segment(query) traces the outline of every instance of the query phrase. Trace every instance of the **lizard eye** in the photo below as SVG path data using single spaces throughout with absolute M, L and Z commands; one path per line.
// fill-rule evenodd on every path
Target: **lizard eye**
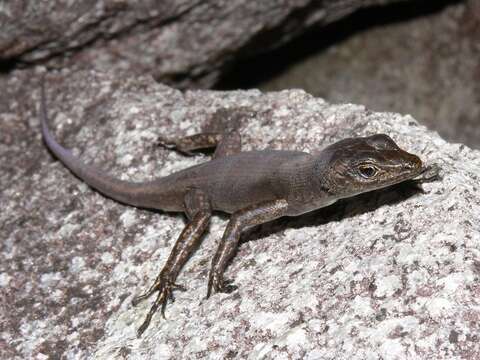
M 378 168 L 370 164 L 363 164 L 358 167 L 359 174 L 363 177 L 366 178 L 370 178 L 374 177 L 377 173 L 378 172 Z

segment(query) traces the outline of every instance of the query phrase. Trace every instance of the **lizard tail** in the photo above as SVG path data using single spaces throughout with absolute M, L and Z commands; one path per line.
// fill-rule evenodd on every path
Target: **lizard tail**
M 158 208 L 158 201 L 152 201 L 152 195 L 149 190 L 153 187 L 154 183 L 150 182 L 137 183 L 120 180 L 104 173 L 94 166 L 84 164 L 81 160 L 74 156 L 71 151 L 61 146 L 55 139 L 48 127 L 48 119 L 46 106 L 45 85 L 42 79 L 41 92 L 41 101 L 39 114 L 43 139 L 45 143 L 52 153 L 75 175 L 96 190 L 110 198 L 126 204 L 138 207 L 152 208 Z M 157 179 L 155 187 L 158 189 L 161 185 Z

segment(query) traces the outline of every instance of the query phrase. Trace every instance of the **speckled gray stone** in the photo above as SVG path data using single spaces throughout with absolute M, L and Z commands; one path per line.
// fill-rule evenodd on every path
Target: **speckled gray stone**
M 164 0 L 160 1 L 102 0 L 73 0 L 68 2 L 61 0 L 37 1 L 10 0 L 0 3 L 0 69 L 4 60 L 26 63 L 49 61 L 49 66 L 61 67 L 109 69 L 114 68 L 127 70 L 132 74 L 150 74 L 163 82 L 167 81 L 178 86 L 211 86 L 221 73 L 223 67 L 239 57 L 265 51 L 284 42 L 315 24 L 323 25 L 343 17 L 362 7 L 398 1 L 394 0 L 333 0 L 323 1 L 301 0 Z
M 133 309 L 130 303 L 133 296 L 145 289 L 157 275 L 183 225 L 183 217 L 126 207 L 102 196 L 85 185 L 49 154 L 41 142 L 37 117 L 40 72 L 17 72 L 0 81 L 8 102 L 0 102 L 0 288 L 0 358 L 190 359 L 195 358 L 304 359 L 402 359 L 406 358 L 467 359 L 479 358 L 480 290 L 480 198 L 479 193 L 480 153 L 462 145 L 447 143 L 408 116 L 372 112 L 360 105 L 347 104 L 333 105 L 299 90 L 265 93 L 257 91 L 177 91 L 144 77 L 134 78 L 125 73 L 65 72 L 47 77 L 47 92 L 52 127 L 60 141 L 88 163 L 93 163 L 123 179 L 146 180 L 208 160 L 205 156 L 190 158 L 154 146 L 158 135 L 188 135 L 206 128 L 221 128 L 232 121 L 241 129 L 245 150 L 264 148 L 314 150 L 346 137 L 387 133 L 402 147 L 443 168 L 444 180 L 423 185 L 425 194 L 408 184 L 356 197 L 299 218 L 286 218 L 250 231 L 225 275 L 234 278 L 239 290 L 231 294 L 217 294 L 205 301 L 208 267 L 217 242 L 225 226 L 227 218 L 216 215 L 201 247 L 187 264 L 178 279 L 189 291 L 176 293 L 176 302 L 167 306 L 167 321 L 156 315 L 142 338 L 136 339 L 135 332 L 150 306 L 148 301 Z

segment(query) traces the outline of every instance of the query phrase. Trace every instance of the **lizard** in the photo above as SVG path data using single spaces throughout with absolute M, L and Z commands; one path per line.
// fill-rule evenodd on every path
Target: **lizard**
M 341 199 L 382 188 L 408 180 L 424 182 L 437 178 L 440 169 L 435 165 L 426 167 L 419 157 L 402 149 L 386 134 L 376 134 L 369 136 L 344 139 L 313 153 L 288 150 L 273 150 L 241 151 L 241 137 L 237 129 L 224 133 L 201 133 L 176 139 L 160 138 L 160 145 L 189 155 L 194 150 L 215 148 L 211 160 L 150 181 L 140 182 L 124 181 L 104 173 L 96 166 L 87 164 L 57 142 L 48 126 L 45 86 L 42 82 L 39 115 L 43 140 L 50 151 L 75 175 L 94 189 L 107 197 L 127 205 L 142 208 L 185 213 L 187 220 L 186 225 L 176 241 L 165 264 L 148 290 L 131 300 L 134 306 L 156 293 L 156 298 L 137 332 L 139 338 L 149 325 L 153 316 L 160 308 L 164 319 L 167 302 L 173 299 L 173 290 L 186 290 L 175 282 L 182 268 L 199 244 L 214 211 L 232 214 L 212 260 L 208 277 L 207 299 L 215 292 L 229 293 L 237 289 L 231 280 L 224 278 L 224 273 L 238 246 L 241 234 L 247 229 L 286 216 L 297 216 L 332 204 Z

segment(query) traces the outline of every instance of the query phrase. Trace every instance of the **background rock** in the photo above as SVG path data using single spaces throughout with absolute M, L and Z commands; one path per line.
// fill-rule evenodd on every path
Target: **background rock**
M 182 217 L 125 207 L 94 192 L 53 159 L 41 142 L 37 113 L 39 73 L 18 70 L 0 81 L 7 94 L 0 101 L 0 116 L 3 120 L 0 136 L 0 214 L 1 358 L 94 357 L 99 359 L 124 358 L 276 358 L 285 357 L 314 359 L 371 358 L 395 359 L 404 357 L 446 359 L 479 357 L 480 276 L 480 198 L 479 193 L 480 153 L 465 146 L 447 143 L 408 116 L 372 112 L 357 104 L 332 105 L 298 90 L 264 94 L 256 90 L 224 92 L 174 90 L 144 77 L 132 77 L 128 73 L 66 72 L 47 77 L 47 92 L 51 125 L 62 144 L 73 149 L 85 162 L 93 163 L 122 178 L 140 181 L 164 175 L 208 159 L 202 155 L 189 159 L 154 146 L 158 135 L 183 135 L 235 121 L 243 136 L 244 149 L 284 148 L 310 151 L 346 137 L 384 132 L 390 135 L 400 146 L 443 168 L 444 180 L 424 185 L 425 194 L 408 184 L 347 200 L 303 217 L 283 219 L 250 231 L 226 273 L 239 285 L 239 291 L 205 300 L 207 268 L 227 218 L 215 216 L 209 233 L 178 279 L 189 291 L 176 294 L 176 302 L 167 308 L 167 321 L 157 315 L 141 340 L 134 335 L 149 307 L 148 301 L 133 309 L 129 302 L 156 277 L 183 225 Z
M 411 115 L 450 141 L 464 143 L 475 148 L 480 148 L 480 0 L 464 1 L 444 1 L 416 3 L 405 3 L 364 11 L 318 31 L 310 33 L 277 51 L 238 66 L 232 71 L 232 75 L 221 88 L 259 88 L 264 91 L 274 91 L 287 88 L 301 88 L 312 94 L 326 99 L 331 102 L 352 102 L 362 104 L 375 111 L 393 111 Z M 247 77 L 242 75 L 235 78 L 235 74 L 244 74 L 247 69 L 256 69 Z
M 14 66 L 20 62 L 47 62 L 49 66 L 61 67 L 110 69 L 115 68 L 127 70 L 133 75 L 150 74 L 160 81 L 183 87 L 199 86 L 206 87 L 212 86 L 220 74 L 221 69 L 237 58 L 268 50 L 290 39 L 315 24 L 322 25 L 329 23 L 365 6 L 393 2 L 389 0 L 340 0 L 316 1 L 308 0 L 224 1 L 220 0 L 190 1 L 181 0 L 147 1 L 110 0 L 96 1 L 46 1 L 38 2 L 13 0 L 2 4 L 0 9 L 0 60 L 4 61 L 3 67 Z
M 443 0 L 435 1 L 347 0 L 314 1 L 310 0 L 224 1 L 219 0 L 195 1 L 174 0 L 137 2 L 124 0 L 82 1 L 55 1 L 39 2 L 12 0 L 0 5 L 0 71 L 6 74 L 14 68 L 41 63 L 51 68 L 119 70 L 128 71 L 131 76 L 150 74 L 158 81 L 179 88 L 260 88 L 264 91 L 298 87 L 332 102 L 350 102 L 363 104 L 376 111 L 393 111 L 410 114 L 451 141 L 464 143 L 475 148 L 480 148 L 480 99 L 479 78 L 480 0 Z M 288 41 L 314 28 L 318 29 L 298 42 Z M 255 55 L 268 53 L 286 43 L 290 45 L 262 59 Z M 242 81 L 219 81 L 228 74 L 233 74 Z M 285 74 L 274 73 L 280 67 L 291 67 Z M 258 82 L 258 74 L 270 76 L 266 82 Z M 232 69 L 233 64 L 244 59 L 252 60 Z M 316 57 L 305 56 L 316 51 Z M 391 6 L 372 6 L 386 3 Z

